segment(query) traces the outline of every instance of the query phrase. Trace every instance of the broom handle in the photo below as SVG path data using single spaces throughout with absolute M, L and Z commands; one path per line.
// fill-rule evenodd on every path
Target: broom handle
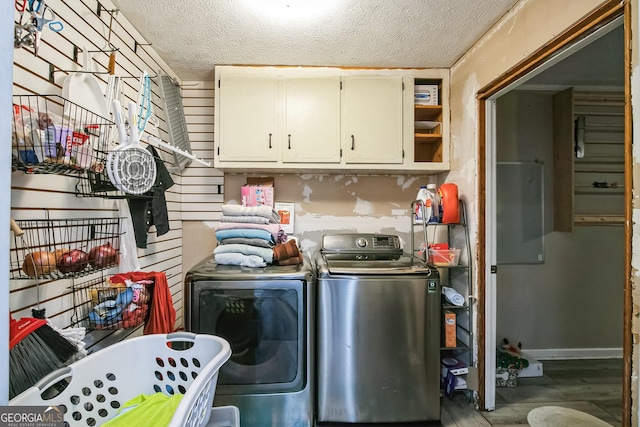
M 13 218 L 10 218 L 10 228 L 14 235 L 18 237 L 22 236 L 24 233 L 24 232 L 18 225 Z

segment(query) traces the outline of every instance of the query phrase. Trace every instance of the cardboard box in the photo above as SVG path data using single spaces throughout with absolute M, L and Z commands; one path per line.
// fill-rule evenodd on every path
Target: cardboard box
M 444 327 L 444 347 L 456 347 L 456 331 L 457 327 L 456 322 L 456 316 L 455 312 L 449 311 L 445 311 L 444 314 L 443 329 Z
M 444 378 L 450 373 L 457 376 L 460 375 L 468 374 L 469 370 L 468 367 L 454 368 L 454 369 L 443 366 L 441 368 L 441 376 Z
M 441 367 L 441 373 L 442 377 L 446 377 L 449 372 L 454 375 L 461 375 L 466 374 L 470 371 L 468 367 L 464 362 L 458 361 L 454 364 L 446 364 L 445 361 L 452 360 L 457 360 L 452 358 L 444 358 Z
M 438 85 L 414 85 L 414 103 L 420 105 L 438 105 Z
M 538 377 L 543 376 L 543 366 L 541 362 L 521 351 L 521 357 L 528 360 L 529 366 L 518 371 L 517 377 Z
M 274 179 L 270 177 L 262 178 L 247 177 L 247 183 L 241 189 L 241 195 L 242 205 L 248 207 L 265 205 L 273 207 L 274 205 L 275 194 L 274 187 Z

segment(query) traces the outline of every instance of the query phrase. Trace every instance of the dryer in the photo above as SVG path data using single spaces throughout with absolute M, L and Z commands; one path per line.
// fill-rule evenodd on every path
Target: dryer
M 186 274 L 184 290 L 185 314 L 185 326 L 188 331 L 218 335 L 229 341 L 232 351 L 231 358 L 220 368 L 214 406 L 232 405 L 239 408 L 242 427 L 275 426 L 304 427 L 313 425 L 313 377 L 312 373 L 313 356 L 314 274 L 307 256 L 302 265 L 255 268 L 216 264 L 212 256 L 201 261 Z

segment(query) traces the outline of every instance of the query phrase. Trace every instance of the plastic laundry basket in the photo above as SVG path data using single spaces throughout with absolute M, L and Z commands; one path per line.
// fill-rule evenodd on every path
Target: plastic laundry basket
M 165 335 L 150 335 L 124 340 L 88 356 L 43 378 L 39 383 L 12 399 L 9 405 L 41 405 L 62 407 L 65 421 L 71 426 L 99 426 L 117 415 L 119 410 L 125 402 L 138 395 L 160 392 L 169 395 L 180 393 L 184 395 L 169 425 L 173 427 L 183 426 L 196 427 L 206 426 L 209 421 L 220 367 L 229 359 L 231 352 L 229 342 L 217 336 L 184 332 Z

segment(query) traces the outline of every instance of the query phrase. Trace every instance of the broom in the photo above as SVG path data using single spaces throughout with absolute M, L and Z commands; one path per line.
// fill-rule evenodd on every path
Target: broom
M 12 398 L 32 386 L 45 376 L 59 368 L 77 352 L 77 347 L 65 338 L 57 333 L 52 327 L 48 325 L 46 319 L 22 318 L 18 320 L 10 319 L 10 380 L 9 393 Z

